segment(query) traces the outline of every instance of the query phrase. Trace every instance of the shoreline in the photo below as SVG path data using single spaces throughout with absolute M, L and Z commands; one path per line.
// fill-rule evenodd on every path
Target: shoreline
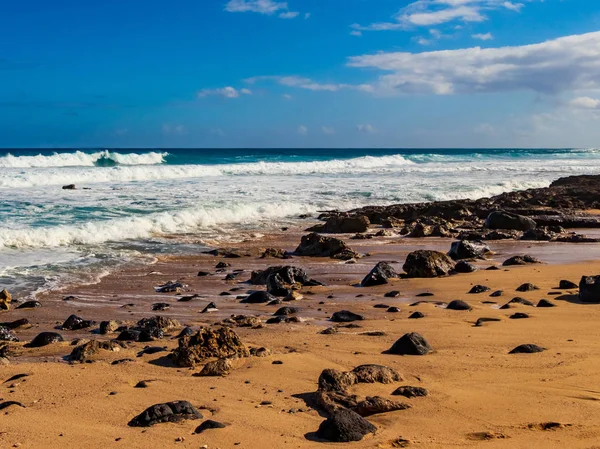
M 347 371 L 364 364 L 381 364 L 397 370 L 404 380 L 385 384 L 358 384 L 350 391 L 360 397 L 375 395 L 410 404 L 411 408 L 367 417 L 378 429 L 350 446 L 360 448 L 401 448 L 401 439 L 410 441 L 406 447 L 427 448 L 466 447 L 519 448 L 564 447 L 590 449 L 600 437 L 600 426 L 594 421 L 595 401 L 600 400 L 596 386 L 600 378 L 600 342 L 596 341 L 600 306 L 578 302 L 575 289 L 556 289 L 560 280 L 579 281 L 580 276 L 600 273 L 599 243 L 538 242 L 511 239 L 485 241 L 495 253 L 471 262 L 479 271 L 436 278 L 400 278 L 372 288 L 356 286 L 378 262 L 387 261 L 400 274 L 408 253 L 421 249 L 447 252 L 456 236 L 413 238 L 395 234 L 353 240 L 354 233 L 325 235 L 341 239 L 363 256 L 349 261 L 322 257 L 260 258 L 266 247 L 293 252 L 306 232 L 296 227 L 222 248 L 219 255 L 159 256 L 155 264 L 118 269 L 96 284 L 73 286 L 62 292 L 50 292 L 40 297 L 41 308 L 4 311 L 2 321 L 27 318 L 33 326 L 14 330 L 23 342 L 43 331 L 60 332 L 66 341 L 38 348 L 25 348 L 22 343 L 9 343 L 9 356 L 2 366 L 3 380 L 27 372 L 27 377 L 5 383 L 2 398 L 23 404 L 6 408 L 0 440 L 7 447 L 79 448 L 83 440 L 89 448 L 104 448 L 126 444 L 131 448 L 175 446 L 187 448 L 262 447 L 338 447 L 313 436 L 327 415 L 312 399 L 320 373 L 327 368 Z M 190 368 L 178 366 L 168 356 L 179 344 L 176 336 L 186 324 L 196 330 L 226 322 L 248 348 L 268 348 L 266 357 L 243 357 L 232 361 L 231 374 L 221 377 L 197 377 L 203 364 Z M 87 340 L 109 341 L 119 334 L 98 335 L 98 325 L 75 331 L 55 330 L 71 313 L 93 321 L 117 320 L 126 324 L 157 315 L 177 319 L 181 325 L 153 342 L 127 342 L 115 352 L 103 350 L 89 357 L 90 363 L 67 363 L 66 355 Z M 289 265 L 304 269 L 311 278 L 326 285 L 302 286 L 300 300 L 273 305 L 239 303 L 249 292 L 266 288 L 246 283 L 253 271 L 277 265 Z M 224 422 L 227 427 L 192 435 L 200 420 L 156 425 L 145 430 L 128 427 L 126 422 L 154 403 L 186 399 L 200 409 L 205 418 Z M 423 357 L 384 354 L 406 332 L 419 332 L 435 350 Z M 390 395 L 400 385 L 426 387 L 429 396 L 409 399 Z M 328 321 L 334 312 L 347 309 L 364 317 L 349 327 Z M 503 260 L 526 252 L 545 263 L 514 267 L 502 267 Z M 266 324 L 280 306 L 297 307 L 296 320 Z M 532 343 L 547 349 L 539 354 L 508 355 L 515 346 Z M 557 307 L 545 308 L 512 303 L 509 309 L 499 308 L 517 296 L 536 304 L 543 298 Z M 154 288 L 168 281 L 177 281 L 186 285 L 180 293 L 157 293 Z M 442 306 L 456 299 L 466 301 L 472 311 L 451 310 Z M 539 290 L 516 292 L 518 285 L 532 282 Z M 228 321 L 229 316 L 243 314 L 250 325 Z M 478 294 L 468 294 L 474 285 L 484 285 L 491 290 Z M 211 301 L 217 305 L 218 312 L 200 313 Z M 154 303 L 168 303 L 167 311 L 151 311 Z M 500 319 L 475 326 L 478 317 Z M 416 310 L 426 315 L 421 319 L 408 319 Z M 516 313 L 528 314 L 528 319 L 510 319 Z M 147 380 L 148 388 L 134 388 L 140 380 Z M 200 295 L 184 303 L 177 299 L 195 294 Z M 368 233 L 382 230 L 381 225 L 370 225 Z M 158 348 L 156 353 L 142 353 L 147 346 Z M 218 262 L 231 264 L 217 273 Z M 496 290 L 505 291 L 499 298 L 489 296 Z M 338 332 L 322 334 L 329 327 L 336 327 Z M 399 313 L 376 306 L 398 307 Z M 392 290 L 400 291 L 396 297 L 385 297 Z

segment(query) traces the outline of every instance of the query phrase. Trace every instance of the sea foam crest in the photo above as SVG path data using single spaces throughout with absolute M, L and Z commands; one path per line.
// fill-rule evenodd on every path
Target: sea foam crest
M 168 153 L 164 152 L 132 153 L 125 154 L 106 150 L 90 153 L 79 151 L 64 153 L 54 153 L 50 155 L 16 156 L 10 154 L 0 157 L 0 168 L 33 168 L 56 167 L 93 167 L 99 165 L 154 165 L 164 163 Z

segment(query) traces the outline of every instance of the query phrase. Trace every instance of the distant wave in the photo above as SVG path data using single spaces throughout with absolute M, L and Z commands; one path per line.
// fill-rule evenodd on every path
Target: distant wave
M 265 220 L 271 221 L 305 213 L 316 213 L 315 207 L 303 204 L 258 202 L 245 204 L 233 204 L 220 208 L 189 208 L 178 211 L 100 221 L 91 221 L 79 224 L 23 229 L 0 229 L 0 247 L 17 248 L 39 248 L 91 244 L 100 244 L 105 242 L 147 238 L 158 235 L 166 235 L 199 231 L 218 226 L 252 224 Z
M 0 157 L 0 168 L 34 168 L 57 167 L 92 167 L 96 166 L 105 167 L 124 165 L 132 166 L 137 165 L 155 165 L 164 163 L 168 153 L 164 152 L 132 153 L 125 154 L 106 150 L 97 152 L 89 153 L 79 151 L 64 153 L 54 153 L 50 155 L 20 156 L 15 156 L 11 154 Z

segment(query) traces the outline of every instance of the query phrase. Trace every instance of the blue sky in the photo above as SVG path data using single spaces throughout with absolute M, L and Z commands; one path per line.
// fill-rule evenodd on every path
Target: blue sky
M 0 3 L 0 147 L 516 147 L 600 147 L 600 2 L 593 0 L 175 0 L 13 0 Z

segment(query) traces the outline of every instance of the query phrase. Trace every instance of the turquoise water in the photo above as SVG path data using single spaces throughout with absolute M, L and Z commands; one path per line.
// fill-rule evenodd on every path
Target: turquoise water
M 156 253 L 197 251 L 198 245 L 217 244 L 219 240 L 244 237 L 295 222 L 299 214 L 313 214 L 326 209 L 348 209 L 365 205 L 482 197 L 519 189 L 547 186 L 552 180 L 569 175 L 600 172 L 600 152 L 592 149 L 531 150 L 513 149 L 471 149 L 457 150 L 333 149 L 277 150 L 273 149 L 189 150 L 166 149 L 156 150 L 0 150 L 0 287 L 8 286 L 23 295 L 69 281 L 73 276 L 93 281 L 112 267 L 124 261 L 150 257 Z M 77 184 L 78 190 L 61 190 L 65 184 Z

